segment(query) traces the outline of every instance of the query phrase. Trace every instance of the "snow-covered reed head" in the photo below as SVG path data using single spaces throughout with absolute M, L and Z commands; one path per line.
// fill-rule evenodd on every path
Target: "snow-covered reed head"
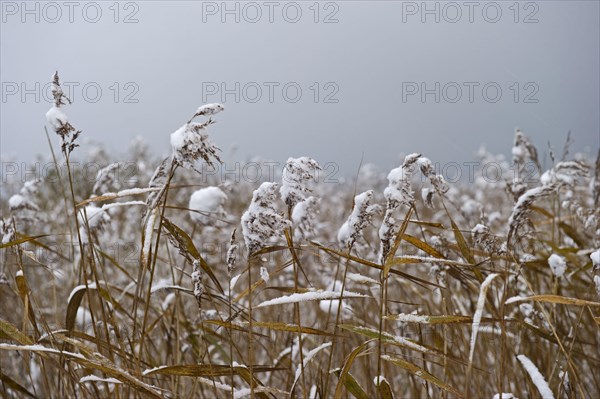
M 90 241 L 88 233 L 94 235 L 102 230 L 111 220 L 109 214 L 103 209 L 92 204 L 79 211 L 78 217 L 80 228 L 80 235 L 83 243 L 89 243 Z
M 282 184 L 280 190 L 282 199 L 291 210 L 294 206 L 299 202 L 306 198 L 306 193 L 310 192 L 307 183 L 314 178 L 317 171 L 321 169 L 319 165 L 315 160 L 308 157 L 293 158 L 289 157 L 287 161 L 282 176 Z
M 190 216 L 193 221 L 201 225 L 210 226 L 214 225 L 220 219 L 224 218 L 227 215 L 223 206 L 228 197 L 219 187 L 211 186 L 195 191 L 191 196 L 189 202 Z
M 300 237 L 306 237 L 314 233 L 314 224 L 313 220 L 318 211 L 317 206 L 319 199 L 315 197 L 311 196 L 297 203 L 294 207 L 292 213 L 292 221 L 294 226 Z
M 71 102 L 64 94 L 60 84 L 58 72 L 55 72 L 52 79 L 52 85 L 53 105 L 46 114 L 46 119 L 53 129 L 61 138 L 62 143 L 61 148 L 63 152 L 67 154 L 71 153 L 74 148 L 78 146 L 75 142 L 81 132 L 76 130 L 69 122 L 65 113 L 60 108 L 66 103 L 62 100 L 66 100 L 70 105 Z M 74 132 L 72 136 L 70 134 Z
M 378 205 L 370 205 L 373 195 L 373 190 L 369 190 L 355 196 L 354 201 L 354 205 L 351 213 L 346 222 L 339 229 L 337 238 L 340 243 L 350 249 L 361 235 L 363 230 L 371 221 L 378 209 Z
M 25 182 L 19 193 L 14 195 L 10 197 L 8 202 L 9 208 L 12 212 L 16 212 L 24 210 L 36 211 L 39 209 L 35 202 L 34 194 L 38 191 L 37 188 L 40 182 L 39 180 L 32 180 Z
M 238 246 L 235 240 L 236 236 L 236 230 L 234 229 L 231 235 L 230 241 L 227 252 L 226 259 L 228 274 L 230 277 L 235 267 L 236 261 L 237 263 L 237 258 Z
M 539 163 L 537 151 L 536 147 L 532 143 L 528 137 L 526 137 L 520 129 L 516 129 L 515 132 L 514 142 L 512 150 L 513 162 L 518 165 L 524 165 L 528 158 L 532 161 L 539 167 Z
M 530 208 L 536 200 L 547 196 L 556 191 L 558 186 L 554 184 L 547 185 L 536 187 L 528 190 L 519 197 L 516 204 L 514 205 L 512 213 L 508 220 L 509 228 L 507 243 L 510 244 L 512 238 L 519 234 L 519 230 L 523 227 L 532 225 L 529 220 Z
M 200 160 L 204 160 L 207 164 L 212 165 L 213 161 L 222 162 L 217 154 L 218 148 L 211 141 L 207 133 L 207 127 L 214 122 L 209 118 L 205 123 L 195 123 L 191 121 L 196 117 L 201 116 L 212 115 L 216 114 L 225 108 L 219 104 L 208 104 L 199 108 L 191 119 L 187 123 L 171 134 L 170 138 L 173 154 L 173 161 L 176 165 L 190 168 L 195 170 L 195 163 Z
M 283 229 L 289 226 L 289 222 L 285 219 L 275 210 L 274 205 L 277 195 L 278 183 L 264 182 L 258 189 L 254 191 L 251 203 L 248 209 L 242 216 L 241 220 L 242 228 L 242 233 L 250 256 L 267 245 L 269 239 L 280 234 Z
M 384 195 L 388 203 L 388 208 L 396 208 L 401 204 L 412 205 L 414 202 L 414 193 L 411 187 L 411 178 L 414 173 L 414 166 L 415 164 L 421 156 L 422 154 L 414 153 L 406 156 L 404 161 L 401 166 L 390 171 L 387 177 L 389 183 L 387 187 L 384 191 Z

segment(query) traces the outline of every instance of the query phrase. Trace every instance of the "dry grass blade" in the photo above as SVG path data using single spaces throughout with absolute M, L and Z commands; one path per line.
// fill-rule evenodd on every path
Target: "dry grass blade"
M 378 270 L 383 270 L 382 266 L 376 263 L 333 249 L 326 247 L 319 243 L 312 241 L 311 244 L 324 251 L 331 255 L 341 258 L 347 259 L 355 262 L 362 265 Z M 431 282 L 408 274 L 394 269 L 390 269 L 389 273 L 397 275 L 402 277 L 422 287 L 427 288 L 428 286 L 432 287 L 431 286 L 439 288 L 444 288 L 439 285 Z M 396 258 L 390 262 L 390 264 L 394 262 Z
M 392 390 L 390 385 L 386 379 L 378 377 L 376 377 L 377 387 L 377 392 L 380 399 L 394 399 L 393 391 Z
M 0 243 L 0 249 L 8 248 L 14 246 L 22 244 L 30 241 L 34 241 L 40 238 L 51 236 L 48 234 L 42 234 L 44 235 L 30 236 L 20 236 L 22 237 L 16 240 L 4 243 Z
M 598 302 L 589 301 L 580 299 L 567 297 L 556 295 L 533 295 L 535 296 L 521 297 L 513 297 L 508 299 L 505 303 L 510 304 L 528 301 L 532 301 L 549 303 L 571 305 L 580 306 L 584 306 L 599 307 L 600 303 Z
M 177 244 L 180 251 L 191 263 L 196 259 L 199 259 L 201 268 L 206 272 L 221 294 L 224 294 L 224 290 L 208 264 L 200 254 L 189 235 L 176 225 L 171 222 L 166 218 L 163 218 L 162 226 L 166 229 Z M 189 253 L 189 256 L 185 255 Z M 189 257 L 191 255 L 191 261 Z
M 16 392 L 18 392 L 28 397 L 35 398 L 37 397 L 17 382 L 15 381 L 7 375 L 3 373 L 0 373 L 0 381 L 1 379 L 3 385 Z
M 445 257 L 438 251 L 425 242 L 413 236 L 407 234 L 403 234 L 402 239 L 407 242 L 420 249 L 433 257 L 440 258 L 444 259 Z
M 340 379 L 347 391 L 351 394 L 358 399 L 371 399 L 365 391 L 360 385 L 355 378 L 351 373 L 347 373 L 340 377 L 340 368 L 333 371 Z
M 370 343 L 376 340 L 368 340 L 363 343 L 352 350 L 345 360 L 343 367 L 338 375 L 339 379 L 335 390 L 334 399 L 341 399 L 343 394 L 343 387 L 345 386 L 357 399 L 368 398 L 364 392 L 364 391 L 356 381 L 349 373 L 349 371 L 357 356 L 367 348 Z
M 402 314 L 400 315 L 389 315 L 384 317 L 389 320 L 390 320 L 422 324 L 447 324 L 468 323 L 472 323 L 473 318 L 471 316 L 457 315 L 422 315 Z M 496 320 L 493 319 L 487 319 L 492 322 Z
M 408 371 L 417 377 L 435 385 L 444 390 L 460 398 L 464 397 L 461 393 L 451 386 L 441 380 L 422 368 L 411 363 L 403 359 L 397 357 L 393 357 L 388 355 L 382 355 L 382 359 L 392 363 Z
M 394 244 L 392 246 L 385 259 L 384 258 L 383 276 L 384 280 L 387 279 L 389 273 L 392 266 L 390 260 L 394 258 L 399 247 L 403 237 L 405 234 L 409 224 L 410 218 L 413 212 L 414 212 L 414 208 L 411 206 L 408 211 L 398 232 L 395 238 Z
M 312 301 L 331 300 L 355 298 L 371 298 L 370 296 L 363 294 L 347 291 L 344 292 L 343 297 L 339 291 L 329 291 L 320 290 L 316 291 L 312 291 L 301 293 L 296 293 L 288 296 L 284 296 L 265 301 L 255 307 L 258 308 L 277 305 L 288 304 Z
M 78 309 L 80 305 L 82 300 L 88 289 L 96 289 L 96 284 L 90 284 L 87 288 L 84 284 L 76 287 L 72 290 L 67 303 L 67 309 L 65 319 L 65 326 L 66 330 L 73 330 L 75 323 Z
M 154 188 L 150 188 L 136 189 L 131 189 L 123 190 L 117 193 L 106 193 L 102 195 L 89 198 L 77 204 L 76 203 L 76 207 L 82 207 L 87 205 L 91 203 L 102 202 L 116 199 L 133 195 L 136 195 L 159 191 L 163 188 Z
M 0 339 L 7 340 L 12 340 L 17 342 L 22 345 L 33 345 L 33 340 L 21 331 L 15 326 L 6 320 L 0 319 Z
M 232 373 L 240 376 L 248 371 L 246 367 L 232 367 L 228 365 L 202 364 L 191 364 L 187 365 L 161 366 L 143 371 L 142 375 L 146 377 L 157 374 L 162 375 L 170 375 L 194 377 L 207 377 L 230 376 Z M 283 370 L 283 368 L 268 366 L 254 365 L 254 373 L 279 371 L 277 370 Z
M 424 353 L 434 352 L 432 350 L 412 340 L 403 337 L 395 336 L 386 332 L 380 334 L 379 330 L 361 326 L 356 326 L 344 324 L 340 324 L 339 327 L 347 330 L 375 340 L 379 339 L 381 337 L 382 342 Z
M 127 384 L 139 392 L 156 397 L 161 398 L 162 396 L 158 389 L 141 381 L 122 369 L 116 366 L 99 354 L 89 350 L 89 353 L 93 353 L 93 357 L 89 358 L 77 353 L 63 351 L 38 345 L 20 345 L 0 344 L 0 349 L 5 350 L 30 351 L 39 354 L 56 354 L 75 362 L 85 367 L 103 372 Z M 65 340 L 72 344 L 76 344 L 75 340 Z M 77 347 L 80 348 L 82 344 L 78 344 Z

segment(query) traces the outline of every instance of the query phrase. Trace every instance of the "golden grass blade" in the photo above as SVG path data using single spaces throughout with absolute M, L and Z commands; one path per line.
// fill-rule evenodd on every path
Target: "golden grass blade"
M 347 357 L 344 363 L 343 367 L 340 371 L 338 383 L 337 383 L 334 395 L 334 399 L 342 399 L 343 387 L 345 386 L 347 390 L 353 394 L 358 399 L 368 398 L 365 393 L 365 392 L 356 381 L 349 373 L 349 371 L 354 361 L 359 354 L 365 350 L 370 343 L 375 340 L 369 340 L 354 348 L 352 351 Z
M 398 315 L 389 315 L 384 317 L 389 320 L 406 322 L 422 324 L 448 324 L 467 323 L 471 323 L 473 318 L 471 316 L 457 315 L 421 315 L 403 314 Z M 491 322 L 496 321 L 493 319 L 486 320 Z
M 225 293 L 220 283 L 207 263 L 200 254 L 189 235 L 176 225 L 171 222 L 166 218 L 163 218 L 162 224 L 176 241 L 180 244 L 180 249 L 188 252 L 194 259 L 198 259 L 202 268 L 208 275 L 218 289 L 221 294 Z
M 375 269 L 379 270 L 383 270 L 382 266 L 373 262 L 333 249 L 326 247 L 321 244 L 317 242 L 312 241 L 311 244 L 324 251 L 331 255 L 337 256 L 339 258 L 343 258 L 351 260 L 359 264 Z M 444 288 L 437 284 L 408 274 L 394 269 L 390 269 L 389 272 L 390 273 L 398 275 L 424 288 L 428 288 L 428 286 L 432 286 L 438 288 Z M 395 262 L 392 259 L 391 263 Z
M 194 377 L 207 377 L 230 376 L 232 373 L 232 367 L 229 365 L 203 364 L 187 364 L 185 365 L 162 366 L 143 371 L 142 376 L 148 376 L 157 374 L 162 375 L 170 375 Z M 268 366 L 254 365 L 254 373 L 265 372 L 271 372 L 281 370 L 283 370 L 283 368 Z M 233 366 L 233 373 L 241 376 L 246 367 L 237 367 Z
M 388 355 L 382 355 L 382 359 L 392 363 L 406 370 L 417 377 L 437 386 L 442 389 L 460 398 L 464 397 L 460 392 L 448 384 L 433 375 L 424 369 L 409 362 L 403 359 L 397 357 L 393 357 Z
M 83 366 L 91 369 L 100 371 L 120 380 L 133 388 L 137 391 L 158 398 L 162 398 L 160 391 L 156 388 L 141 381 L 130 374 L 121 368 L 116 366 L 99 354 L 89 349 L 88 353 L 93 354 L 93 357 L 87 358 L 82 354 L 59 350 L 39 345 L 22 345 L 0 344 L 0 350 L 30 351 L 40 355 L 49 354 L 56 354 Z M 64 338 L 66 341 L 75 345 L 77 341 Z M 80 349 L 81 343 L 76 345 Z
M 273 321 L 253 321 L 251 325 L 255 328 L 267 328 L 274 331 L 286 331 L 296 333 L 309 334 L 314 335 L 331 336 L 332 334 L 325 331 L 318 330 L 314 328 L 305 327 L 301 327 L 296 324 L 285 323 Z M 215 324 L 226 328 L 230 328 L 236 330 L 247 331 L 242 326 L 246 327 L 251 323 L 243 322 L 239 324 L 234 324 L 218 320 L 205 320 L 204 323 Z
M 599 307 L 600 303 L 598 302 L 589 301 L 576 298 L 564 297 L 565 296 L 553 295 L 548 294 L 546 295 L 537 295 L 525 297 L 513 297 L 508 299 L 504 304 L 510 304 L 523 302 L 528 301 L 532 301 L 548 303 L 569 305 L 580 306 L 584 306 Z
M 381 338 L 382 342 L 424 353 L 430 353 L 432 350 L 412 340 L 402 337 L 392 335 L 386 332 L 381 332 Z M 379 339 L 380 335 L 379 330 L 367 327 L 344 324 L 340 324 L 339 327 L 366 337 L 375 340 Z
M 5 243 L 0 243 L 0 249 L 8 248 L 14 246 L 22 244 L 31 241 L 37 240 L 37 239 L 50 236 L 50 234 L 42 234 L 44 235 L 30 236 L 22 236 L 19 239 Z
M 402 239 L 407 242 L 420 249 L 435 258 L 440 258 L 444 259 L 445 257 L 434 248 L 425 242 L 413 236 L 407 234 L 403 234 Z
M 408 210 L 403 221 L 401 226 L 395 238 L 394 243 L 390 249 L 384 260 L 383 275 L 383 280 L 387 279 L 389 273 L 392 266 L 390 260 L 394 258 L 407 229 L 409 224 L 410 218 L 414 210 L 415 209 L 411 206 Z
M 17 342 L 22 345 L 29 345 L 33 344 L 33 340 L 28 336 L 22 332 L 15 326 L 9 322 L 3 319 L 0 319 L 0 339 L 7 340 L 12 340 Z
M 337 376 L 341 378 L 340 380 L 348 392 L 358 399 L 371 399 L 369 396 L 356 380 L 354 376 L 350 373 L 345 374 L 343 377 L 340 377 L 340 369 L 336 369 L 334 372 Z
M 4 385 L 13 390 L 27 396 L 32 398 L 36 398 L 36 396 L 34 395 L 21 385 L 12 379 L 7 375 L 3 373 L 0 373 L 0 379 Z
M 375 380 L 377 388 L 378 395 L 380 399 L 394 399 L 393 391 L 392 390 L 389 383 L 388 382 L 385 378 L 376 377 Z
M 470 264 L 474 264 L 475 262 L 472 252 L 465 239 L 461 231 L 456 224 L 453 219 L 449 215 L 451 224 L 456 241 L 461 253 L 465 260 L 467 260 Z

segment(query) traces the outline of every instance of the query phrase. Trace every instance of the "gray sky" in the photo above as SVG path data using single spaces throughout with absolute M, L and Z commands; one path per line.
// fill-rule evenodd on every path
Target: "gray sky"
M 285 2 L 168 2 L 164 1 L 96 2 L 53 3 L 2 1 L 0 74 L 2 83 L 0 154 L 25 162 L 49 152 L 43 128 L 50 101 L 43 89 L 56 69 L 72 90 L 74 104 L 64 109 L 73 124 L 87 137 L 103 143 L 126 161 L 125 145 L 140 134 L 158 154 L 169 152 L 169 134 L 183 124 L 203 102 L 224 102 L 226 109 L 209 132 L 228 163 L 254 156 L 283 161 L 289 156 L 310 155 L 322 164 L 337 163 L 342 174 L 353 174 L 364 153 L 364 162 L 373 162 L 385 170 L 398 165 L 400 153 L 420 152 L 439 163 L 471 161 L 480 144 L 497 153 L 509 154 L 515 127 L 520 127 L 544 151 L 548 140 L 560 149 L 570 129 L 575 141 L 574 149 L 595 153 L 600 146 L 599 108 L 600 12 L 598 1 L 561 1 L 509 2 L 426 2 L 385 1 Z

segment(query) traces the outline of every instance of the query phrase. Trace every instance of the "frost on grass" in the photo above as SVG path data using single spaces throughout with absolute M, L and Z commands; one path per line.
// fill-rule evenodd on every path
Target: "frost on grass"
M 522 354 L 517 356 L 517 358 L 521 363 L 531 378 L 534 384 L 538 390 L 540 394 L 543 399 L 554 399 L 554 395 L 544 377 L 537 368 L 527 356 Z
M 337 291 L 329 291 L 319 290 L 317 291 L 311 291 L 303 293 L 298 293 L 280 297 L 265 301 L 258 305 L 257 308 L 283 304 L 297 303 L 310 301 L 340 299 L 341 292 Z M 348 291 L 344 291 L 343 298 L 366 298 L 369 296 L 362 294 Z
M 289 157 L 283 170 L 282 181 L 280 191 L 281 197 L 285 204 L 291 209 L 299 202 L 305 199 L 310 190 L 308 186 L 308 181 L 315 179 L 317 171 L 321 169 L 318 163 L 314 159 L 307 157 L 293 158 Z
M 518 399 L 511 393 L 496 393 L 498 394 L 494 394 L 493 399 Z
M 191 196 L 189 202 L 190 216 L 193 221 L 203 226 L 215 225 L 217 221 L 224 218 L 226 214 L 224 207 L 225 202 L 228 198 L 227 196 L 219 187 L 211 186 L 195 191 Z
M 252 254 L 266 246 L 269 239 L 280 234 L 284 228 L 289 227 L 289 222 L 285 219 L 275 210 L 274 205 L 278 184 L 264 181 L 258 189 L 254 191 L 252 200 L 247 211 L 241 217 L 242 231 L 248 252 Z
M 567 266 L 565 258 L 559 255 L 553 254 L 548 258 L 548 264 L 550 267 L 553 274 L 557 277 L 562 277 L 564 274 L 566 270 Z
M 266 283 L 268 283 L 270 277 L 268 271 L 266 267 L 261 267 L 260 270 L 260 275 L 262 280 Z
M 596 250 L 590 254 L 590 258 L 592 261 L 593 267 L 596 268 L 600 268 L 600 249 L 599 249 L 597 250 Z
M 486 278 L 482 283 L 480 288 L 480 292 L 477 303 L 475 313 L 473 317 L 472 329 L 472 333 L 470 342 L 470 346 L 469 363 L 472 363 L 474 354 L 478 331 L 483 312 L 487 292 L 492 281 L 499 274 L 489 274 Z

